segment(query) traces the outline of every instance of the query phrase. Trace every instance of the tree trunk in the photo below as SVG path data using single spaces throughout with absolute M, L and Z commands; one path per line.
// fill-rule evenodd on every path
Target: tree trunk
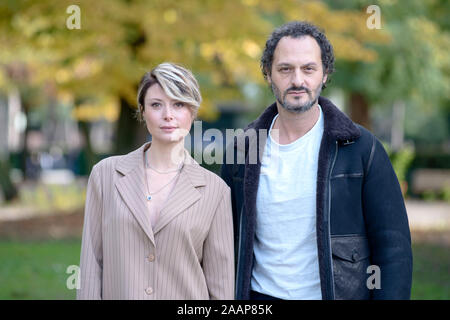
M 78 123 L 80 131 L 82 134 L 84 138 L 85 146 L 83 149 L 84 152 L 83 156 L 84 167 L 82 164 L 80 169 L 78 170 L 82 173 L 90 173 L 92 168 L 98 160 L 97 157 L 92 148 L 92 145 L 90 139 L 90 123 L 85 121 L 79 121 Z
M 10 201 L 16 198 L 18 194 L 18 190 L 11 180 L 10 176 L 9 151 L 8 135 L 9 125 L 9 107 L 7 104 L 3 104 L 0 100 L 0 194 L 6 202 Z
M 21 159 L 20 164 L 24 177 L 25 181 L 28 178 L 34 179 L 38 179 L 40 172 L 30 172 L 28 163 L 26 162 L 31 160 L 30 157 L 30 153 L 28 147 L 28 138 L 30 130 L 30 128 L 28 124 L 29 114 L 29 105 L 25 98 L 23 98 L 22 101 L 22 109 L 24 113 L 27 120 L 27 124 L 24 131 L 22 138 L 23 143 L 22 146 L 23 148 L 21 154 Z
M 117 125 L 116 133 L 116 137 L 115 154 L 120 155 L 125 154 L 140 147 L 146 140 L 146 135 L 147 131 L 145 127 L 139 123 L 135 116 L 136 110 L 127 102 L 125 98 L 120 97 L 120 114 L 119 119 Z
M 9 175 L 10 168 L 9 165 L 8 160 L 4 160 L 0 159 L 0 191 L 3 195 L 5 201 L 10 201 L 15 199 L 18 195 L 18 191 L 14 184 L 12 182 Z
M 368 102 L 366 98 L 363 94 L 356 92 L 352 92 L 350 95 L 350 104 L 349 102 L 350 110 L 350 116 L 353 121 L 361 125 L 370 131 L 371 129 L 369 106 Z

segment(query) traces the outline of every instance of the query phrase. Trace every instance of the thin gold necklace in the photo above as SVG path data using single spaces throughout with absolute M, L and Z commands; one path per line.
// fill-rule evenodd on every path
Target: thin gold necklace
M 154 192 L 150 192 L 148 184 L 148 180 L 147 176 L 146 169 L 144 169 L 146 183 L 147 193 L 146 199 L 148 201 L 152 200 L 152 196 L 160 192 L 161 191 L 170 184 L 177 178 L 181 171 L 184 165 L 184 160 L 181 165 L 177 170 L 171 172 L 179 171 L 178 172 L 167 184 L 166 184 L 158 190 Z M 145 161 L 145 162 L 148 166 L 147 158 L 147 155 L 144 151 Z
M 147 154 L 148 153 L 144 152 L 145 158 L 145 163 L 146 167 L 151 169 L 156 172 L 160 174 L 166 174 L 178 171 L 180 170 L 184 163 L 184 161 L 182 161 L 178 168 L 166 171 L 160 171 L 157 169 L 151 166 L 148 162 L 147 158 Z

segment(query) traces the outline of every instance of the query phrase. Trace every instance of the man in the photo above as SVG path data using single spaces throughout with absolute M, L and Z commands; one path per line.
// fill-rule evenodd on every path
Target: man
M 334 58 L 332 45 L 318 28 L 305 22 L 291 22 L 275 30 L 267 41 L 261 60 L 262 71 L 277 100 L 244 130 L 245 147 L 240 146 L 238 136 L 227 149 L 221 175 L 232 191 L 236 263 L 236 299 L 410 299 L 412 273 L 412 258 L 410 234 L 405 207 L 399 184 L 388 157 L 380 142 L 367 130 L 354 123 L 329 100 L 319 96 L 333 70 Z M 256 149 L 258 156 L 252 163 L 252 147 Z M 238 162 L 241 155 L 246 161 Z

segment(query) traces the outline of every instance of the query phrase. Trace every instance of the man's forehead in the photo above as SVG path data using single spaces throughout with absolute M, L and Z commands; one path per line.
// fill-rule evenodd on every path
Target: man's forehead
M 277 64 L 284 63 L 291 63 L 298 62 L 307 63 L 320 61 L 321 55 L 320 48 L 316 40 L 310 36 L 304 36 L 295 38 L 288 36 L 290 37 L 284 37 L 279 41 L 275 50 L 274 55 L 273 62 Z

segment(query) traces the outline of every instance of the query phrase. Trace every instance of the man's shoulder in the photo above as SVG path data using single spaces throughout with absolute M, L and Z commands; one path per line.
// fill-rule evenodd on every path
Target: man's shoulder
M 356 123 L 354 123 L 357 128 L 359 129 L 361 134 L 358 140 L 359 140 L 364 143 L 371 142 L 372 142 L 375 140 L 377 140 L 376 136 L 370 131 L 368 129 L 361 125 Z

